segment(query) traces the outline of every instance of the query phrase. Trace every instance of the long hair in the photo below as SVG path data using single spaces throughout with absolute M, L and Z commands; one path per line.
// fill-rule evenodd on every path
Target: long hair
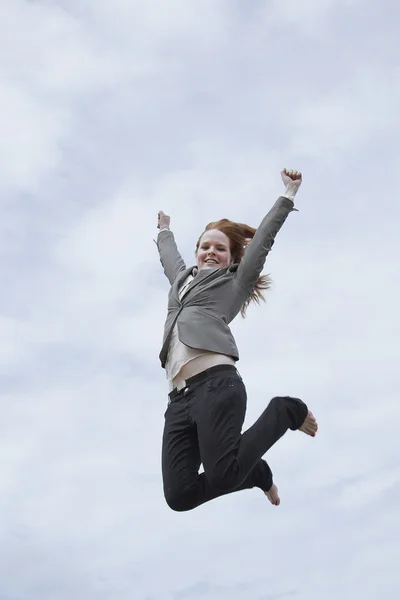
M 197 253 L 201 239 L 205 232 L 209 230 L 216 229 L 224 233 L 230 239 L 230 250 L 233 263 L 238 264 L 243 257 L 247 246 L 253 238 L 256 230 L 248 225 L 231 221 L 227 219 L 222 219 L 218 221 L 209 223 L 197 242 L 196 247 L 196 255 Z M 248 305 L 252 302 L 259 304 L 261 300 L 265 302 L 265 298 L 262 292 L 269 288 L 271 284 L 271 280 L 268 274 L 259 277 L 241 308 L 241 314 L 244 319 Z

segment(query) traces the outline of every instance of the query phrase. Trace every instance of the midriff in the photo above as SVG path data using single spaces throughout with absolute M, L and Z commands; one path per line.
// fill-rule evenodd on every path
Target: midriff
M 190 360 L 183 365 L 172 381 L 171 389 L 177 387 L 191 377 L 207 369 L 217 365 L 228 364 L 236 365 L 233 358 L 224 354 L 215 353 L 211 352 L 207 352 Z

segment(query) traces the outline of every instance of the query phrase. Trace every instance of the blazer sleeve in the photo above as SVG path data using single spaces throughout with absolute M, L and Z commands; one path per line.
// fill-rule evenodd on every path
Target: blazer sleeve
M 257 281 L 264 267 L 266 258 L 273 245 L 276 236 L 286 220 L 290 212 L 295 211 L 294 205 L 293 201 L 281 195 L 262 221 L 255 234 L 253 239 L 247 247 L 244 256 L 240 262 L 236 274 L 236 278 L 241 287 L 248 290 L 252 289 Z
M 164 272 L 172 286 L 178 274 L 187 267 L 186 266 L 177 248 L 173 233 L 169 230 L 164 230 L 159 232 L 156 243 L 159 252 L 160 260 L 164 270 Z

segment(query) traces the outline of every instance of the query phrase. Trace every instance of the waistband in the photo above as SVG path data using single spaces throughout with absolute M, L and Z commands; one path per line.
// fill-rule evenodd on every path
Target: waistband
M 174 388 L 168 395 L 170 400 L 173 400 L 175 398 L 189 386 L 204 381 L 211 375 L 218 372 L 231 372 L 237 374 L 239 373 L 235 366 L 222 364 L 223 365 L 216 365 L 205 370 L 191 377 L 184 381 L 179 384 L 179 388 Z

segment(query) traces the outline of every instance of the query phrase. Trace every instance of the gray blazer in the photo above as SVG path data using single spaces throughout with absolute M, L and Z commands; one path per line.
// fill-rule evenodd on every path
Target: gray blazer
M 163 345 L 159 356 L 163 369 L 165 367 L 172 330 L 177 322 L 179 340 L 189 347 L 229 355 L 235 360 L 239 360 L 239 353 L 229 325 L 237 315 L 251 292 L 263 269 L 266 258 L 274 242 L 274 238 L 281 228 L 290 212 L 295 210 L 293 201 L 285 197 L 280 197 L 262 221 L 239 264 L 235 264 L 222 268 L 212 268 L 199 271 L 180 302 L 178 294 L 181 285 L 193 270 L 194 266 L 187 268 L 177 248 L 173 233 L 168 230 L 160 231 L 156 242 L 164 272 L 171 285 L 168 298 L 168 310 L 164 330 Z

